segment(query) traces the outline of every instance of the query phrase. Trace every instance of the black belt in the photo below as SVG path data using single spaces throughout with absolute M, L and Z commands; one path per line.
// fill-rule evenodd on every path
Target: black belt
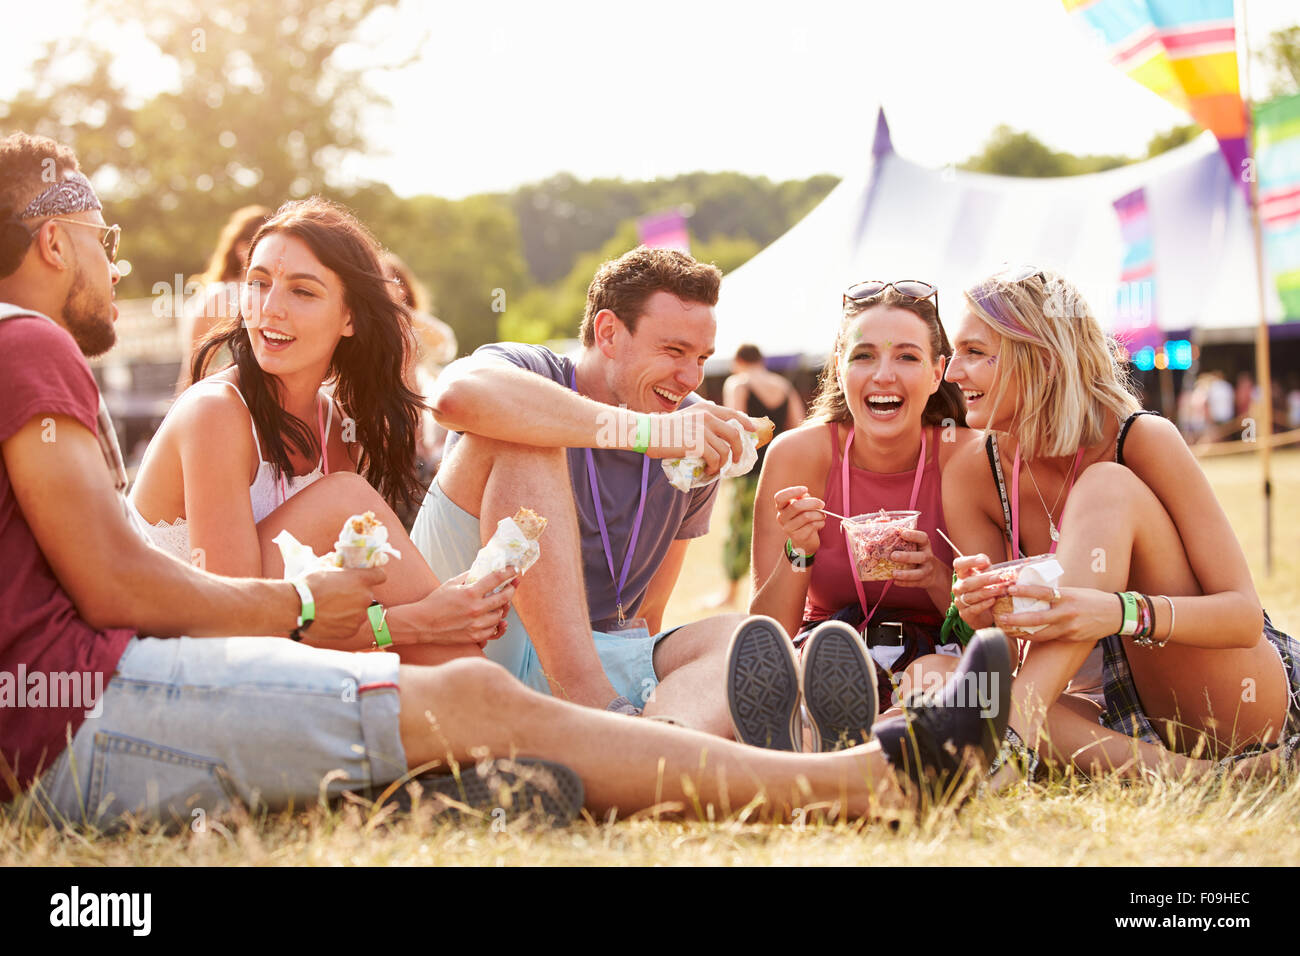
M 904 646 L 903 625 L 899 622 L 880 622 L 882 623 L 869 625 L 865 633 L 866 642 L 868 647 L 885 646 Z

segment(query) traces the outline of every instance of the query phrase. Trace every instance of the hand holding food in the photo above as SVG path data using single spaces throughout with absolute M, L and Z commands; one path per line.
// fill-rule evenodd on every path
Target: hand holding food
M 918 545 L 904 537 L 903 531 L 914 531 L 920 514 L 916 511 L 882 511 L 842 520 L 842 527 L 848 539 L 859 580 L 866 582 L 891 580 L 897 572 L 911 570 L 914 566 L 895 562 L 891 556 L 894 551 L 918 551 Z
M 720 478 L 740 477 L 750 472 L 757 461 L 757 450 L 769 442 L 774 435 L 775 425 L 768 417 L 753 420 L 758 430 L 750 431 L 734 418 L 728 422 L 739 431 L 742 449 L 740 458 L 734 461 L 729 448 L 724 463 L 716 474 L 708 475 L 705 458 L 701 457 L 688 457 L 662 460 L 662 467 L 671 484 L 680 491 L 687 492 L 695 488 L 710 484 Z
M 477 554 L 466 576 L 465 583 L 472 584 L 489 574 L 510 567 L 520 576 L 540 558 L 540 546 L 538 540 L 546 527 L 548 521 L 528 508 L 519 508 L 513 516 L 501 519 L 491 538 Z

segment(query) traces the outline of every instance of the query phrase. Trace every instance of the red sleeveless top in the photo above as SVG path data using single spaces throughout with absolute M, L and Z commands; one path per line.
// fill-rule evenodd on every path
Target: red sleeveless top
M 827 508 L 850 516 L 882 510 L 908 510 L 916 470 L 881 474 L 850 466 L 851 512 L 844 508 L 837 423 L 828 423 L 827 428 L 833 452 L 824 497 Z M 826 517 L 812 569 L 804 612 L 804 621 L 823 621 L 844 607 L 858 604 L 854 574 L 838 519 Z M 947 531 L 943 516 L 939 462 L 940 427 L 930 426 L 927 456 L 915 509 L 921 512 L 917 527 L 929 535 L 931 548 L 936 557 L 951 566 L 954 554 L 936 530 Z M 923 588 L 907 587 L 894 583 L 887 597 L 887 605 L 876 611 L 872 624 L 896 619 L 938 625 L 944 620 Z M 878 601 L 886 582 L 863 582 L 868 609 Z

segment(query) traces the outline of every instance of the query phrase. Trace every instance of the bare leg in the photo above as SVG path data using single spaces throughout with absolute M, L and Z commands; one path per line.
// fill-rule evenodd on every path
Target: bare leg
M 500 519 L 514 514 L 523 505 L 548 518 L 539 560 L 521 580 L 513 604 L 545 668 L 553 695 L 602 709 L 618 695 L 603 673 L 592 638 L 580 557 L 581 541 L 565 450 L 516 445 L 467 434 L 455 445 L 436 480 L 443 492 L 461 509 L 479 518 L 482 541 L 486 544 Z
M 319 554 L 331 551 L 345 520 L 351 515 L 372 511 L 389 531 L 389 541 L 402 557 L 385 564 L 386 581 L 374 589 L 376 598 L 388 607 L 419 602 L 441 584 L 404 530 L 400 521 L 376 490 L 361 477 L 350 472 L 337 472 L 320 479 L 296 494 L 260 522 L 257 527 L 262 553 L 263 576 L 278 578 L 283 575 L 284 565 L 279 549 L 272 539 L 284 529 Z M 435 664 L 465 656 L 482 657 L 482 651 L 475 645 L 404 645 L 398 651 L 404 663 Z M 356 640 L 343 647 L 337 641 L 330 644 L 333 649 L 364 649 L 370 646 L 372 637 L 363 632 Z
M 731 739 L 734 733 L 724 693 L 726 655 L 730 638 L 746 615 L 731 614 L 712 617 L 681 627 L 657 645 L 654 652 L 654 668 L 661 681 L 644 705 L 646 716 L 663 715 L 679 719 L 692 728 Z
M 851 817 L 879 817 L 906 805 L 891 768 L 875 743 L 829 755 L 788 754 L 754 748 L 664 724 L 598 712 L 532 692 L 494 665 L 465 660 L 434 669 L 405 667 L 401 671 L 401 735 L 410 768 L 453 761 L 467 763 L 485 756 L 532 756 L 555 760 L 570 766 L 583 779 L 588 806 L 600 814 L 616 809 L 624 814 L 657 805 L 714 805 L 726 815 L 740 810 L 762 795 L 779 814 L 788 817 L 795 807 L 836 804 Z
M 1212 770 L 1211 761 L 1194 760 L 1176 752 L 1109 730 L 1098 723 L 1100 708 L 1088 699 L 1066 694 L 1061 696 L 1048 712 L 1040 757 L 1061 768 L 1072 765 L 1093 777 L 1107 772 L 1126 777 L 1139 777 L 1146 768 L 1161 768 L 1178 775 L 1190 771 L 1199 774 Z
M 1163 648 L 1142 649 L 1126 644 L 1125 651 L 1143 707 L 1163 737 L 1173 730 L 1177 749 L 1187 752 L 1204 732 L 1218 751 L 1227 753 L 1270 736 L 1275 740 L 1286 713 L 1287 689 L 1280 659 L 1268 641 L 1261 640 L 1254 648 L 1210 650 L 1170 644 Z M 1085 470 L 1072 491 L 1062 520 L 1062 540 L 1057 556 L 1065 572 L 1062 584 L 1111 591 L 1134 589 L 1150 594 L 1196 595 L 1201 593 L 1171 518 L 1150 489 L 1127 469 L 1112 463 L 1098 463 Z M 1089 644 L 1052 642 L 1034 646 L 1014 683 L 1012 722 L 1030 747 L 1040 747 L 1047 703 L 1054 703 L 1091 650 Z M 1256 701 L 1244 705 L 1241 692 L 1243 675 L 1257 677 Z M 1114 734 L 1131 752 L 1134 744 L 1130 737 Z M 1151 754 L 1139 747 L 1139 756 L 1144 765 Z M 1101 740 L 1113 732 L 1097 727 Z M 1103 749 L 1120 744 L 1099 744 Z

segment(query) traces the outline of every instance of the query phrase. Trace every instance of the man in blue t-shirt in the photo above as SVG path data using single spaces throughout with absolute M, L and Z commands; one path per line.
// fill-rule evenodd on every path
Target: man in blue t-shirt
M 444 371 L 432 400 L 439 423 L 463 436 L 450 448 L 411 536 L 441 580 L 464 571 L 500 519 L 526 506 L 550 519 L 539 562 L 521 581 L 504 636 L 488 644 L 485 653 L 531 686 L 588 706 L 672 717 L 698 729 L 731 736 L 722 675 L 727 641 L 741 618 L 725 614 L 659 634 L 663 612 L 681 570 L 689 540 L 706 534 L 718 482 L 683 492 L 671 486 L 657 459 L 703 456 L 708 476 L 741 453 L 740 429 L 755 427 L 749 417 L 694 396 L 714 344 L 720 271 L 679 252 L 641 247 L 601 266 L 589 287 L 577 360 L 536 346 L 502 343 L 485 346 Z

